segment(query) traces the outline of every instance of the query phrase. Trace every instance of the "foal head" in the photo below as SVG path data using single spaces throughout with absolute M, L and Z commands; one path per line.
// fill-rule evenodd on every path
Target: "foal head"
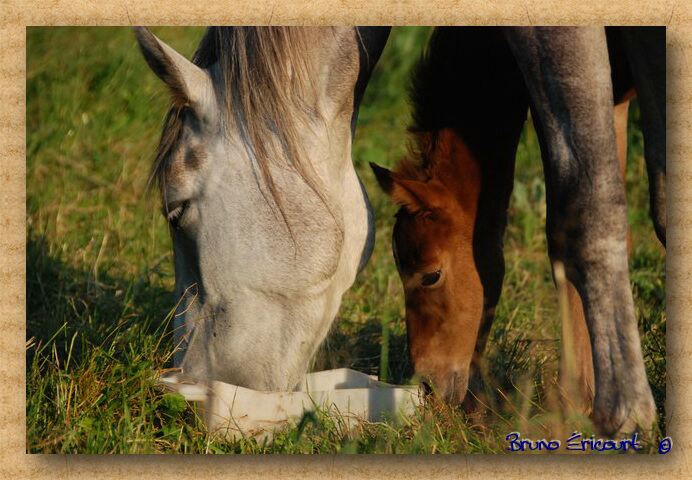
M 452 129 L 445 129 L 438 132 L 417 134 L 415 154 L 419 160 L 401 162 L 393 172 L 371 164 L 379 184 L 400 208 L 396 216 L 392 240 L 395 260 L 404 288 L 406 303 L 406 318 L 410 357 L 416 373 L 442 397 L 452 404 L 463 402 L 467 390 L 470 365 L 473 357 L 483 310 L 483 290 L 474 260 L 473 241 L 481 182 L 479 166 L 462 140 Z

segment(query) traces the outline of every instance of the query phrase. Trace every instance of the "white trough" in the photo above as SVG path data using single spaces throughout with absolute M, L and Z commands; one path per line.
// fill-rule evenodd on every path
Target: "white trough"
M 270 438 L 275 430 L 298 423 L 306 411 L 313 411 L 318 408 L 332 412 L 340 416 L 349 428 L 361 420 L 373 422 L 388 419 L 397 420 L 399 416 L 412 414 L 421 400 L 418 386 L 395 386 L 379 381 L 373 377 L 351 369 L 342 368 L 307 374 L 299 390 L 290 392 L 271 392 L 259 391 L 216 381 L 208 388 L 206 384 L 183 381 L 176 375 L 161 377 L 161 383 L 168 389 L 182 395 L 187 401 L 194 402 L 204 414 L 207 427 L 210 432 L 224 434 L 231 438 L 247 437 Z

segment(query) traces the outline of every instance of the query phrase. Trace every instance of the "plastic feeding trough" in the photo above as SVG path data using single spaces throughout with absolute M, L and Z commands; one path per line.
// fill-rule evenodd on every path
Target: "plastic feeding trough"
M 167 389 L 179 393 L 188 401 L 196 404 L 203 414 L 209 431 L 226 435 L 232 438 L 247 437 L 271 438 L 274 431 L 297 423 L 305 413 L 319 409 L 331 412 L 339 416 L 349 428 L 361 420 L 373 422 L 388 419 L 396 420 L 399 416 L 412 414 L 420 401 L 418 386 L 395 386 L 379 381 L 374 377 L 351 369 L 343 368 L 307 374 L 299 390 L 287 392 L 271 392 L 259 391 L 217 381 L 208 384 L 185 381 L 176 375 L 162 377 L 161 382 Z

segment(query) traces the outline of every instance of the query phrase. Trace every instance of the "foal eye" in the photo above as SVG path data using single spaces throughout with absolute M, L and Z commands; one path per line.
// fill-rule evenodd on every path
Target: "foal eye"
M 421 285 L 427 287 L 434 285 L 440 280 L 441 274 L 441 269 L 436 271 L 432 272 L 422 275 L 421 281 Z

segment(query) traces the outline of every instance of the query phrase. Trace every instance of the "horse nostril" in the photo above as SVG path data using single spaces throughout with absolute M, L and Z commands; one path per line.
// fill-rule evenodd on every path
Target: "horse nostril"
M 430 384 L 426 381 L 422 381 L 421 384 L 422 389 L 425 396 L 428 396 L 432 394 L 432 388 Z

